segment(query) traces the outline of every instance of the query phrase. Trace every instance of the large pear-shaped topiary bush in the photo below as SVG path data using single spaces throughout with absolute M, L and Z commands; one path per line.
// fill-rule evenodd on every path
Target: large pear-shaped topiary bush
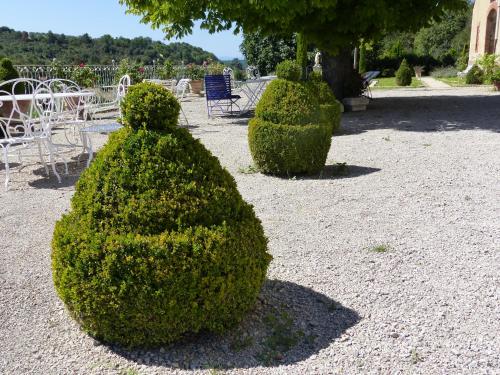
M 270 83 L 263 94 L 256 108 L 255 116 L 249 123 L 248 137 L 250 150 L 256 167 L 264 173 L 279 175 L 312 174 L 321 171 L 324 167 L 331 144 L 332 132 L 339 127 L 341 110 L 340 105 L 325 82 L 318 81 L 302 82 L 283 79 L 278 78 Z
M 185 130 L 175 125 L 180 106 L 172 95 L 158 85 L 142 83 L 131 87 L 122 104 L 123 119 L 126 126 L 111 136 L 107 144 L 98 154 L 90 167 L 83 172 L 77 184 L 70 211 L 57 222 L 54 233 L 52 258 L 53 274 L 56 290 L 72 315 L 87 332 L 104 341 L 130 346 L 150 347 L 171 343 L 187 333 L 194 333 L 204 330 L 219 333 L 239 322 L 256 301 L 271 257 L 267 252 L 267 241 L 260 222 L 256 217 L 252 207 L 243 200 L 232 177 L 206 149 Z

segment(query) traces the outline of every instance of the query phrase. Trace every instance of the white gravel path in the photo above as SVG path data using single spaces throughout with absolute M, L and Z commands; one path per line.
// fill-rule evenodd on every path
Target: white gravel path
M 184 104 L 192 132 L 215 154 L 234 176 L 244 198 L 253 204 L 264 225 L 274 259 L 257 308 L 240 328 L 222 338 L 205 335 L 187 338 L 185 342 L 153 351 L 132 351 L 103 345 L 82 333 L 66 312 L 52 285 L 50 265 L 50 239 L 55 222 L 67 208 L 80 168 L 74 162 L 62 185 L 43 176 L 41 166 L 34 164 L 12 174 L 11 191 L 0 195 L 0 374 L 165 374 L 170 373 L 301 374 L 500 374 L 500 279 L 500 183 L 500 95 L 481 88 L 467 89 L 377 91 L 368 111 L 343 115 L 344 134 L 334 137 L 324 175 L 309 178 L 283 179 L 252 173 L 247 141 L 247 119 L 227 118 L 207 121 L 203 100 L 196 98 Z M 268 362 L 270 338 L 295 339 L 289 351 L 282 350 Z M 266 316 L 290 315 L 293 325 L 264 323 Z M 336 176 L 334 163 L 347 163 L 350 173 L 346 176 Z M 375 245 L 386 245 L 388 251 L 380 253 L 370 251 Z

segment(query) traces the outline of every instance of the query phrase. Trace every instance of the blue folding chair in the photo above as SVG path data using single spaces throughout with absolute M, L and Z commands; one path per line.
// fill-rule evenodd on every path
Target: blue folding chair
M 222 114 L 233 113 L 233 104 L 237 107 L 239 112 L 241 110 L 237 103 L 241 96 L 232 94 L 231 87 L 231 75 L 206 75 L 204 79 L 205 85 L 205 91 L 207 106 L 208 117 L 212 117 L 215 110 Z

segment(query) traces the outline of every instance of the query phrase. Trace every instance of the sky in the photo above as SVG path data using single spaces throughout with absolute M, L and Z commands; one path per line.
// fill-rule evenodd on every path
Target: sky
M 109 34 L 115 37 L 123 36 L 129 38 L 142 36 L 170 43 L 164 40 L 164 33 L 160 30 L 154 30 L 148 25 L 142 24 L 137 16 L 125 14 L 126 7 L 120 5 L 118 0 L 0 0 L 2 7 L 0 15 L 0 26 L 5 26 L 19 31 L 38 32 L 46 32 L 50 30 L 54 33 L 62 33 L 68 35 L 80 35 L 87 33 L 93 37 L 99 37 L 105 34 Z M 213 53 L 220 59 L 227 59 L 236 57 L 242 58 L 239 48 L 242 40 L 241 34 L 236 36 L 230 31 L 214 34 L 209 33 L 196 27 L 192 35 L 175 41 L 182 41 L 202 48 Z

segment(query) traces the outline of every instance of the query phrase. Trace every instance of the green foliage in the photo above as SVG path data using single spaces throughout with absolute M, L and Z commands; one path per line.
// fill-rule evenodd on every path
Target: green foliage
M 286 60 L 276 65 L 276 73 L 277 77 L 283 79 L 291 81 L 300 81 L 302 74 L 302 69 L 300 65 L 296 61 L 290 60 Z
M 267 242 L 262 227 L 251 206 L 244 202 L 232 177 L 199 141 L 194 139 L 186 129 L 169 126 L 162 131 L 155 131 L 148 127 L 136 130 L 126 127 L 112 134 L 108 142 L 79 179 L 71 204 L 71 210 L 56 223 L 52 245 L 52 268 L 56 290 L 72 315 L 87 333 L 105 341 L 132 347 L 139 346 L 151 347 L 169 344 L 186 334 L 206 331 L 221 333 L 237 324 L 256 301 L 271 257 L 267 252 Z M 165 122 L 177 122 L 176 116 L 172 117 Z M 130 95 L 135 95 L 139 89 L 132 89 Z
M 375 38 L 373 42 L 369 44 L 370 48 L 366 50 L 367 70 L 374 70 L 397 69 L 402 59 L 406 58 L 412 66 L 423 65 L 426 71 L 430 71 L 437 66 L 457 65 L 458 70 L 464 70 L 468 62 L 468 48 L 470 35 L 472 12 L 472 4 L 462 10 L 446 10 L 440 20 L 434 20 L 428 25 L 413 33 L 404 31 L 385 33 L 383 38 Z
M 176 75 L 174 65 L 172 61 L 170 60 L 166 60 L 162 66 L 158 68 L 159 77 L 162 79 L 171 79 L 176 78 Z
M 308 61 L 308 48 L 307 50 L 308 45 L 306 37 L 302 34 L 298 33 L 296 39 L 297 37 L 297 57 L 296 59 L 301 69 L 301 78 L 304 79 L 306 78 L 307 69 Z
M 363 39 L 370 40 L 383 34 L 396 30 L 404 29 L 415 31 L 428 23 L 429 19 L 442 19 L 444 10 L 461 9 L 467 7 L 467 0 L 444 0 L 437 2 L 433 0 L 421 0 L 417 2 L 408 0 L 395 2 L 391 0 L 372 0 L 364 6 L 359 6 L 359 1 L 355 0 L 338 1 L 334 0 L 327 0 L 311 2 L 266 0 L 241 2 L 228 0 L 191 2 L 187 0 L 181 1 L 167 0 L 161 1 L 161 8 L 158 2 L 145 0 L 119 0 L 128 7 L 130 12 L 141 16 L 143 21 L 155 27 L 162 27 L 168 38 L 185 36 L 191 32 L 196 20 L 201 20 L 201 27 L 211 32 L 231 29 L 236 27 L 236 31 L 253 32 L 259 30 L 265 35 L 291 35 L 295 32 L 303 33 L 311 44 L 316 45 L 319 49 L 336 52 L 349 46 L 353 41 Z
M 129 75 L 131 79 L 131 84 L 136 84 L 142 82 L 144 78 L 144 68 L 137 64 L 136 63 L 132 63 L 129 59 L 125 58 L 126 59 L 121 60 L 118 67 L 114 80 L 118 82 L 121 77 L 125 75 Z
M 462 11 L 445 13 L 443 19 L 438 22 L 434 22 L 428 27 L 421 29 L 414 37 L 414 50 L 417 55 L 428 55 L 443 63 L 448 63 L 453 64 L 458 58 L 464 46 L 469 44 L 470 34 L 470 21 L 472 13 L 471 9 Z M 462 33 L 465 29 L 469 32 Z
M 186 67 L 185 71 L 186 77 L 191 79 L 192 80 L 202 80 L 204 77 L 206 73 L 205 69 L 201 66 L 193 64 L 188 64 Z
M 479 59 L 478 59 L 477 63 L 482 70 L 483 71 L 484 83 L 488 84 L 492 83 L 492 77 L 496 68 L 500 66 L 497 62 L 499 56 L 494 54 L 485 54 Z
M 256 108 L 255 113 L 256 117 L 268 122 L 279 124 L 302 125 L 313 123 L 317 123 L 319 119 L 318 103 L 317 98 L 311 96 L 311 92 L 308 87 L 303 83 L 280 79 L 276 79 L 269 83 L 260 100 Z
M 70 75 L 70 79 L 76 83 L 81 87 L 90 88 L 94 87 L 97 81 L 97 75 L 88 67 L 83 65 L 74 68 Z
M 467 68 L 469 59 L 469 51 L 466 45 L 464 45 L 462 49 L 462 51 L 459 57 L 457 58 L 456 65 L 455 65 L 458 71 L 463 71 Z
M 253 118 L 249 123 L 249 130 L 248 134 L 250 149 L 254 162 L 261 172 L 269 174 L 284 175 L 307 174 L 318 173 L 323 169 L 331 143 L 332 128 L 323 124 L 313 124 L 297 126 L 283 125 L 265 121 L 259 118 Z
M 173 127 L 177 126 L 177 121 L 180 110 L 180 104 L 172 93 L 168 90 L 157 84 L 148 82 L 144 82 L 130 87 L 127 94 L 121 103 L 122 119 L 124 124 L 134 129 L 145 128 L 153 130 L 163 130 L 169 127 Z
M 186 63 L 194 63 L 199 64 L 208 59 L 217 60 L 215 55 L 197 47 L 192 46 L 186 43 L 175 43 L 165 44 L 159 41 L 154 41 L 150 38 L 141 37 L 130 39 L 121 37 L 115 38 L 109 35 L 93 39 L 87 35 L 77 36 L 68 36 L 63 34 L 26 32 L 16 31 L 6 27 L 0 27 L 0 43 L 3 55 L 10 56 L 15 64 L 49 64 L 55 57 L 61 64 L 70 65 L 76 65 L 83 63 L 91 65 L 96 64 L 111 64 L 113 60 L 119 61 L 127 57 L 135 64 L 142 65 L 152 65 L 153 60 L 158 61 L 169 59 L 175 64 Z
M 406 59 L 403 59 L 403 60 L 397 72 L 396 73 L 396 82 L 398 86 L 410 86 L 412 82 L 412 71 Z
M 250 121 L 248 135 L 250 150 L 256 167 L 264 173 L 280 175 L 311 174 L 319 172 L 324 166 L 331 143 L 331 137 L 334 128 L 338 128 L 340 121 L 340 105 L 336 100 L 327 84 L 323 82 L 298 82 L 276 79 L 269 84 L 257 106 L 255 113 L 256 117 Z
M 7 58 L 2 58 L 0 61 L 0 83 L 6 81 L 14 79 L 19 78 L 19 74 L 13 65 L 11 60 Z M 17 84 L 16 87 L 16 93 L 24 93 L 24 85 Z M 2 90 L 9 92 L 13 91 L 12 90 L 12 84 L 2 86 Z
M 208 74 L 213 75 L 219 75 L 223 74 L 224 68 L 225 68 L 224 64 L 219 63 L 215 62 L 217 63 L 212 63 L 208 65 L 207 70 Z
M 358 70 L 361 75 L 367 71 L 366 50 L 366 45 L 363 41 L 360 45 L 359 50 L 359 66 Z
M 296 59 L 296 41 L 294 36 L 282 37 L 274 35 L 268 36 L 258 31 L 250 33 L 245 32 L 243 35 L 243 41 L 239 48 L 249 64 L 257 67 L 262 75 L 270 74 L 275 71 L 277 64 L 285 60 Z
M 496 67 L 493 72 L 491 76 L 491 80 L 493 83 L 496 82 L 500 82 L 500 67 Z
M 484 80 L 484 74 L 480 67 L 476 64 L 467 72 L 465 79 L 466 84 L 483 84 Z

